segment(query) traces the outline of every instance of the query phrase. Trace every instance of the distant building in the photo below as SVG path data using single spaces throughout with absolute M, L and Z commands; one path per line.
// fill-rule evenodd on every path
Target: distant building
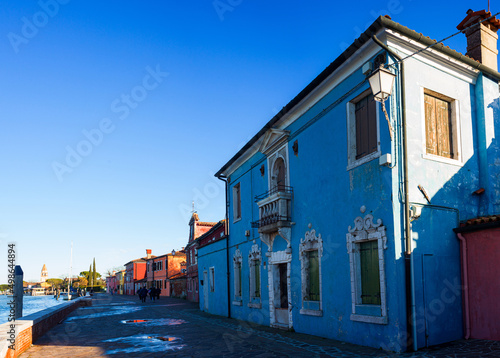
M 190 220 L 189 225 L 190 229 L 188 243 L 185 249 L 187 257 L 187 300 L 194 302 L 199 302 L 199 281 L 198 276 L 197 253 L 198 248 L 200 244 L 199 238 L 211 230 L 217 223 L 215 222 L 200 222 L 198 215 L 195 211 Z
M 146 286 L 148 289 L 152 287 L 160 288 L 161 291 L 160 296 L 171 296 L 171 289 L 169 281 L 169 278 L 182 273 L 182 265 L 185 264 L 186 256 L 183 251 L 176 251 L 174 250 L 170 253 L 159 256 L 152 257 L 147 260 L 146 273 Z
M 44 264 L 41 271 L 41 277 L 40 282 L 43 283 L 48 279 L 48 271 L 45 264 Z
M 198 240 L 199 245 L 198 252 L 198 271 L 200 279 L 200 289 L 203 291 L 199 298 L 200 309 L 213 314 L 224 316 L 228 316 L 228 277 L 227 238 L 225 230 L 225 221 L 223 220 L 218 223 L 209 231 L 203 235 Z
M 148 257 L 141 258 L 130 261 L 125 264 L 124 294 L 129 295 L 135 295 L 139 287 L 141 287 L 142 281 L 143 279 L 145 282 L 146 274 L 146 265 L 147 259 L 151 258 L 151 250 L 147 250 Z

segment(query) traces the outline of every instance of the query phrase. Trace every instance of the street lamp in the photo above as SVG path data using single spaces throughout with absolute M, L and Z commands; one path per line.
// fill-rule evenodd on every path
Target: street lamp
M 375 100 L 381 103 L 382 109 L 388 124 L 390 137 L 392 142 L 393 136 L 393 131 L 391 123 L 387 112 L 385 106 L 385 100 L 391 95 L 394 82 L 396 75 L 391 72 L 387 69 L 381 64 L 379 68 L 372 73 L 368 79 Z
M 394 82 L 396 75 L 391 72 L 385 68 L 381 65 L 378 69 L 373 72 L 368 79 L 375 100 L 382 103 L 391 95 Z
M 176 252 L 174 248 L 172 251 L 172 256 L 175 256 Z

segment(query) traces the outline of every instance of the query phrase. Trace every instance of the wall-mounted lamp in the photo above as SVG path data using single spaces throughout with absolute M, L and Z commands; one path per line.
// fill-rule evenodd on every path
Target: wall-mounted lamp
M 392 142 L 393 136 L 393 132 L 391 123 L 385 107 L 385 100 L 391 95 L 394 82 L 396 75 L 391 72 L 387 69 L 383 67 L 382 63 L 379 68 L 372 73 L 368 79 L 375 100 L 381 103 L 383 111 L 385 115 L 388 124 L 390 136 Z
M 385 68 L 381 65 L 378 69 L 373 72 L 368 79 L 370 84 L 371 89 L 375 100 L 382 103 L 391 95 L 394 82 L 396 75 L 391 72 Z
M 172 251 L 172 256 L 175 256 L 176 252 L 174 248 Z

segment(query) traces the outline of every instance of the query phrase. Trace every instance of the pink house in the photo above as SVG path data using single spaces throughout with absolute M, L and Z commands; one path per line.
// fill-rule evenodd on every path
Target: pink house
M 460 241 L 461 248 L 463 295 L 465 338 L 496 340 L 500 340 L 500 306 L 498 302 L 500 298 L 500 286 L 499 282 L 500 272 L 500 215 L 496 215 L 469 220 L 458 228 L 454 230 Z

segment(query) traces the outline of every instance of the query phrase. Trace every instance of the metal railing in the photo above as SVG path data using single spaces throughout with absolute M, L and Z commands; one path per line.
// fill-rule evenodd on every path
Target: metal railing
M 262 194 L 258 195 L 255 196 L 255 200 L 256 202 L 266 198 L 270 196 L 280 192 L 282 193 L 286 193 L 293 194 L 293 187 L 290 186 L 278 185 L 276 186 Z

